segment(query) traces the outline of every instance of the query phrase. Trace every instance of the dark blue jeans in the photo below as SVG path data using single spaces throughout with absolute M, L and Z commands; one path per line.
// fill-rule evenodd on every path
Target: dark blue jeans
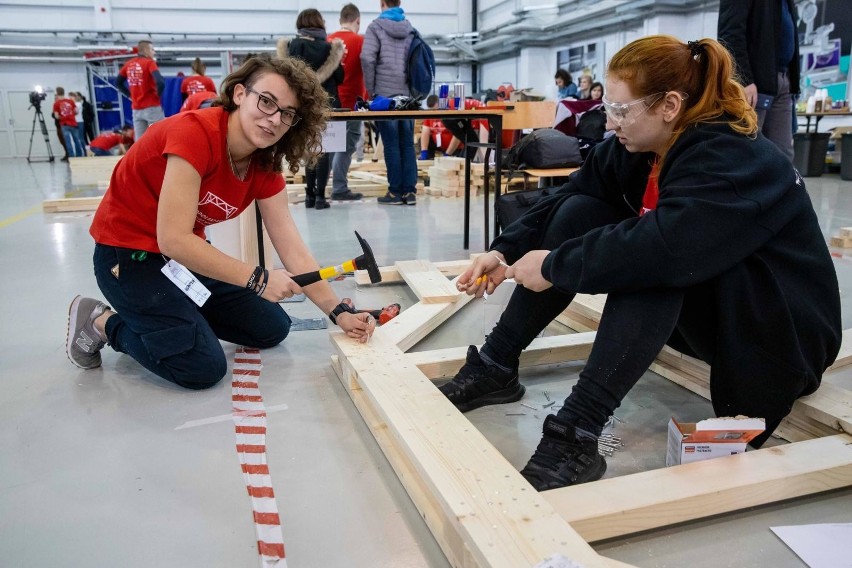
M 387 172 L 389 192 L 396 195 L 416 192 L 417 174 L 416 156 L 414 152 L 413 135 L 414 120 L 381 120 L 376 123 L 384 148 L 384 156 Z
M 149 253 L 143 262 L 131 259 L 133 250 L 97 244 L 94 253 L 94 271 L 100 290 L 117 314 L 107 319 L 106 334 L 110 346 L 116 351 L 128 354 L 154 374 L 188 389 L 202 389 L 212 387 L 226 375 L 228 365 L 219 339 L 248 347 L 268 348 L 279 344 L 288 335 L 291 320 L 279 305 L 260 298 L 253 291 L 202 276 L 195 275 L 212 293 L 201 309 L 160 271 L 166 262 L 160 254 Z M 118 278 L 111 271 L 117 266 Z
M 590 355 L 577 383 L 559 411 L 558 417 L 598 435 L 605 423 L 667 342 L 683 352 L 710 361 L 714 348 L 712 334 L 715 327 L 712 314 L 704 312 L 700 303 L 690 299 L 690 310 L 684 310 L 686 290 L 666 288 L 609 294 Z M 575 296 L 553 288 L 537 293 L 518 286 L 493 331 L 486 339 L 482 351 L 495 362 L 508 367 L 516 367 L 520 354 L 545 327 L 570 304 Z M 580 236 L 592 229 L 624 220 L 626 213 L 590 196 L 578 195 L 568 198 L 554 211 L 538 249 L 552 250 L 568 239 Z M 702 322 L 702 325 L 687 325 L 686 311 L 690 313 L 688 320 Z

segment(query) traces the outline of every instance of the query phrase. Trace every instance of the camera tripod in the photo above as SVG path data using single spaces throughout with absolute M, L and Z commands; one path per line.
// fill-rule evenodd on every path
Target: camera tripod
M 34 114 L 33 118 L 29 148 L 27 159 L 28 163 L 44 161 L 53 162 L 55 158 L 50 144 L 48 132 L 40 104 L 34 104 L 29 107 L 34 109 Z M 37 121 L 38 121 L 47 148 L 48 156 L 47 160 L 34 160 L 31 158 L 33 141 Z

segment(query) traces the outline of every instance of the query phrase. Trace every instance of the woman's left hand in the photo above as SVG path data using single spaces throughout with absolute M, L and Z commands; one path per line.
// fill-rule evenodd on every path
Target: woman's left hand
M 532 291 L 537 292 L 541 292 L 553 286 L 552 283 L 545 279 L 542 274 L 542 265 L 545 258 L 550 252 L 549 250 L 534 250 L 529 252 L 507 269 L 505 275 L 506 279 L 513 278 L 519 284 Z
M 344 312 L 336 317 L 338 326 L 350 337 L 356 339 L 362 343 L 366 343 L 375 330 L 377 320 L 367 313 L 354 313 Z

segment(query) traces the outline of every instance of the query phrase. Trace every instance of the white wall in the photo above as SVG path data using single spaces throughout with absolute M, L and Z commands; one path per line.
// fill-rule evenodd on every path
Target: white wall
M 554 78 L 558 51 L 594 42 L 599 44 L 602 70 L 613 55 L 626 44 L 643 36 L 655 34 L 670 34 L 684 41 L 706 38 L 715 38 L 718 16 L 717 11 L 679 15 L 668 15 L 647 19 L 640 28 L 620 30 L 593 38 L 579 38 L 573 42 L 562 43 L 545 48 L 528 48 L 522 50 L 518 57 L 487 63 L 482 66 L 481 79 L 482 89 L 490 88 L 495 89 L 503 82 L 511 82 L 517 88 L 531 87 L 550 97 L 555 97 Z M 594 79 L 603 82 L 602 72 Z

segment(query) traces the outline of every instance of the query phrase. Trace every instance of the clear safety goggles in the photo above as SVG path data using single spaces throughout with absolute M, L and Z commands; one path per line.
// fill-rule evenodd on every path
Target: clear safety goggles
M 664 96 L 667 92 L 658 92 L 636 100 L 625 103 L 616 103 L 608 101 L 605 96 L 602 99 L 602 103 L 607 115 L 608 119 L 618 127 L 626 127 L 631 125 L 646 111 Z

